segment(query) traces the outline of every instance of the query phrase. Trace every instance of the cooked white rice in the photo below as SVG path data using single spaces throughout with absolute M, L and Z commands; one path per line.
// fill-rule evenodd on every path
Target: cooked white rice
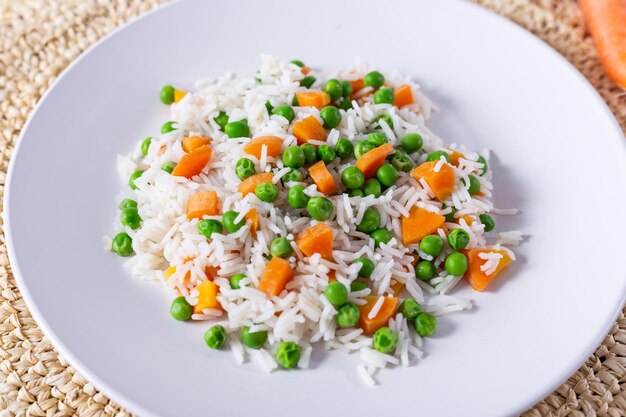
M 491 170 L 479 178 L 482 195 L 470 196 L 468 175 L 482 168 L 477 155 L 454 143 L 445 149 L 442 140 L 429 130 L 425 123 L 436 109 L 412 80 L 396 72 L 384 73 L 387 86 L 396 87 L 407 83 L 411 86 L 415 102 L 400 109 L 387 104 L 373 104 L 370 87 L 362 89 L 352 99 L 352 110 L 341 110 L 342 120 L 338 127 L 329 131 L 327 143 L 334 145 L 341 136 L 355 142 L 365 138 L 377 115 L 386 113 L 392 117 L 393 127 L 381 122 L 382 130 L 392 144 L 397 145 L 404 134 L 414 132 L 423 136 L 425 152 L 443 149 L 462 153 L 457 166 L 452 166 L 457 180 L 456 190 L 442 206 L 424 179 L 418 181 L 401 171 L 398 181 L 380 196 L 350 197 L 344 193 L 329 197 L 335 207 L 335 214 L 327 223 L 334 232 L 333 261 L 326 260 L 317 254 L 306 258 L 294 243 L 294 254 L 288 259 L 294 271 L 294 278 L 278 297 L 269 297 L 257 288 L 266 266 L 270 242 L 276 237 L 294 238 L 318 222 L 307 217 L 306 211 L 289 208 L 284 190 L 275 204 L 263 203 L 253 193 L 244 197 L 236 191 L 240 181 L 234 171 L 235 163 L 244 156 L 254 161 L 258 172 L 274 172 L 273 182 L 281 188 L 281 178 L 290 171 L 279 158 L 268 157 L 266 145 L 258 160 L 241 150 L 248 138 L 230 139 L 220 131 L 214 119 L 220 111 L 228 112 L 231 122 L 246 118 L 253 136 L 270 135 L 284 139 L 283 148 L 297 143 L 290 124 L 284 117 L 268 114 L 265 103 L 269 101 L 273 106 L 291 102 L 296 92 L 304 90 L 298 83 L 304 77 L 298 66 L 263 55 L 257 77 L 237 77 L 229 73 L 217 79 L 198 80 L 195 90 L 171 106 L 171 120 L 175 121 L 177 130 L 153 137 L 147 155 L 143 158 L 139 147 L 130 155 L 119 156 L 117 163 L 121 182 L 126 184 L 134 170 L 143 169 L 143 175 L 135 180 L 136 191 L 125 186 L 118 199 L 129 198 L 137 202 L 142 224 L 136 231 L 115 222 L 115 232 L 125 232 L 132 237 L 134 254 L 124 265 L 134 276 L 159 282 L 194 305 L 198 302 L 197 284 L 207 279 L 206 268 L 219 268 L 214 281 L 219 287 L 218 299 L 223 309 L 206 309 L 193 315 L 193 320 L 208 320 L 223 325 L 230 335 L 229 345 L 237 362 L 242 363 L 249 359 L 268 373 L 278 368 L 273 353 L 277 344 L 284 341 L 295 341 L 302 349 L 299 367 L 307 368 L 312 349 L 320 347 L 347 352 L 358 352 L 361 359 L 358 371 L 367 385 L 376 384 L 372 377 L 378 369 L 398 365 L 408 366 L 422 356 L 422 339 L 411 329 L 412 325 L 400 313 L 390 320 L 388 325 L 400 335 L 398 345 L 392 354 L 382 354 L 372 347 L 372 338 L 358 328 L 338 329 L 336 322 L 337 309 L 323 295 L 332 269 L 338 281 L 348 286 L 357 279 L 360 265 L 350 265 L 359 256 L 369 257 L 375 264 L 369 288 L 349 294 L 349 300 L 359 306 L 365 303 L 364 297 L 370 295 L 388 296 L 394 294 L 393 282 L 404 284 L 399 299 L 414 298 L 424 310 L 438 316 L 471 308 L 471 301 L 448 295 L 463 278 L 443 271 L 429 284 L 415 278 L 413 252 L 441 267 L 450 250 L 448 244 L 436 259 L 420 251 L 417 244 L 403 246 L 400 219 L 416 206 L 445 215 L 455 208 L 457 221 L 445 224 L 446 229 L 463 228 L 470 236 L 469 248 L 519 244 L 523 236 L 518 231 L 498 233 L 495 241 L 485 234 L 483 225 L 478 220 L 469 225 L 463 216 L 477 217 L 482 213 L 516 214 L 515 210 L 496 210 L 491 201 Z M 259 229 L 254 236 L 249 222 L 236 233 L 214 235 L 211 241 L 198 232 L 198 219 L 188 220 L 186 213 L 187 201 L 192 194 L 203 190 L 217 192 L 221 211 L 234 210 L 239 212 L 238 221 L 252 208 L 259 212 Z M 185 154 L 180 145 L 183 136 L 211 137 L 212 158 L 201 174 L 191 179 L 171 175 L 160 168 L 164 162 L 177 162 Z M 394 239 L 377 249 L 369 236 L 355 229 L 370 206 L 381 214 L 381 227 L 394 232 Z M 355 80 L 372 69 L 358 61 L 353 68 L 312 72 L 317 79 L 313 88 L 321 89 L 322 81 L 331 78 Z M 242 326 L 252 326 L 252 330 L 268 330 L 267 347 L 257 350 L 246 348 L 238 338 Z M 495 272 L 502 255 L 494 252 L 480 255 L 486 262 L 480 269 L 488 274 Z M 311 107 L 294 107 L 297 121 L 311 115 L 319 119 L 319 110 Z M 231 289 L 229 278 L 238 272 L 246 275 L 239 289 Z M 337 175 L 351 163 L 336 159 L 328 168 Z M 368 315 L 370 319 L 376 317 L 382 304 L 382 296 Z M 305 184 L 308 196 L 322 195 L 314 185 Z M 417 163 L 425 162 L 426 154 L 418 153 L 411 155 Z M 446 162 L 442 157 L 434 169 L 438 172 Z M 173 266 L 176 271 L 168 278 L 163 272 Z M 438 234 L 446 238 L 446 230 L 439 228 Z

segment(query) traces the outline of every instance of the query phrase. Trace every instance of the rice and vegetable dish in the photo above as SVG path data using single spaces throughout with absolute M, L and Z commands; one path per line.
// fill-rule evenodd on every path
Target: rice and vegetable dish
M 469 300 L 449 294 L 464 279 L 479 292 L 516 258 L 508 247 L 521 242 L 520 231 L 495 233 L 494 215 L 515 214 L 515 209 L 494 209 L 488 152 L 480 154 L 455 144 L 447 146 L 424 125 L 434 108 L 414 81 L 394 71 L 384 74 L 358 62 L 350 69 L 316 71 L 299 61 L 284 62 L 264 55 L 258 72 L 248 77 L 224 76 L 216 80 L 199 80 L 191 91 L 167 85 L 161 89 L 160 100 L 171 107 L 171 119 L 161 127 L 161 133 L 141 141 L 133 154 L 118 157 L 118 167 L 124 186 L 119 198 L 119 217 L 115 223 L 116 233 L 105 245 L 117 255 L 130 258 L 124 264 L 134 276 L 159 281 L 172 291 L 171 316 L 177 320 L 204 321 L 206 346 L 215 349 L 229 348 L 240 364 L 249 359 L 268 372 L 278 368 L 307 368 L 313 348 L 357 352 L 360 357 L 359 373 L 367 384 L 374 384 L 373 374 L 379 369 L 394 365 L 408 366 L 421 357 L 424 340 L 435 335 L 441 315 L 472 308 Z

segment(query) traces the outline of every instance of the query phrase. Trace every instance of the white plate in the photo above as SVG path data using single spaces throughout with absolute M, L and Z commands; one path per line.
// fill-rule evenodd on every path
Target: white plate
M 559 385 L 586 359 L 609 329 L 623 303 L 626 280 L 623 266 L 625 225 L 618 215 L 626 203 L 623 187 L 626 176 L 626 158 L 622 133 L 597 93 L 564 59 L 531 35 L 503 19 L 467 3 L 449 0 L 336 2 L 250 1 L 207 2 L 190 0 L 158 9 L 109 36 L 74 63 L 48 92 L 32 116 L 15 151 L 6 191 L 6 230 L 12 266 L 22 292 L 36 320 L 65 358 L 113 399 L 142 415 L 268 415 L 293 416 L 397 414 L 405 411 L 431 416 L 504 416 L 523 411 Z M 518 250 L 519 259 L 486 293 L 474 293 L 464 284 L 457 293 L 474 298 L 476 310 L 442 319 L 440 335 L 426 342 L 427 358 L 411 368 L 387 370 L 377 376 L 381 385 L 369 390 L 358 381 L 353 359 L 340 354 L 314 354 L 313 370 L 264 374 L 249 366 L 236 366 L 231 353 L 207 350 L 201 337 L 206 325 L 182 324 L 169 318 L 167 293 L 156 285 L 140 282 L 124 274 L 118 258 L 102 250 L 101 235 L 110 232 L 119 185 L 115 171 L 115 154 L 131 150 L 139 140 L 157 131 L 168 113 L 158 100 L 159 87 L 167 82 L 185 87 L 199 77 L 226 72 L 253 73 L 262 51 L 286 59 L 299 58 L 314 66 L 345 66 L 358 56 L 384 69 L 396 68 L 415 76 L 442 109 L 431 125 L 446 141 L 493 149 L 497 207 L 520 207 L 521 216 L 497 219 L 501 230 L 522 229 L 530 237 Z

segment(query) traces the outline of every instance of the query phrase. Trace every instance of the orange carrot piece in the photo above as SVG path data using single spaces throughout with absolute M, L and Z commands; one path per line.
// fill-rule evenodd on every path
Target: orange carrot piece
M 170 266 L 163 272 L 164 276 L 165 279 L 169 279 L 176 271 L 176 266 Z
M 211 144 L 211 139 L 206 137 L 198 136 L 188 136 L 182 138 L 182 147 L 185 152 L 188 153 L 201 146 Z
M 511 263 L 512 259 L 506 251 L 493 249 L 471 249 L 464 252 L 468 260 L 468 269 L 465 275 L 465 277 L 474 290 L 479 291 L 483 291 L 485 288 L 497 275 L 501 271 Z M 500 259 L 497 268 L 492 274 L 488 275 L 479 268 L 485 264 L 486 260 L 479 257 L 479 253 L 498 253 L 504 256 Z
M 328 283 L 336 281 L 336 271 L 332 269 L 328 272 L 327 277 L 328 275 Z
M 424 237 L 433 233 L 445 223 L 445 217 L 436 213 L 431 212 L 425 209 L 418 207 L 413 207 L 409 212 L 409 216 L 401 218 L 402 236 L 404 245 L 420 242 Z
M 307 106 L 311 106 L 320 109 L 327 105 L 331 102 L 330 97 L 326 92 L 318 90 L 308 90 L 303 92 L 297 92 L 295 95 L 299 106 L 303 107 Z
M 189 197 L 187 205 L 187 218 L 190 220 L 195 218 L 200 219 L 205 215 L 218 215 L 218 206 L 219 200 L 216 191 L 200 191 Z
M 258 159 L 262 158 L 261 157 L 263 144 L 267 146 L 267 156 L 275 157 L 279 154 L 283 144 L 283 139 L 275 136 L 259 136 L 261 137 L 254 138 L 243 147 L 243 151 L 248 154 L 254 156 Z
M 296 136 L 299 145 L 305 143 L 306 143 L 310 140 L 326 141 L 327 137 L 326 131 L 321 123 L 313 116 L 310 116 L 293 124 L 293 135 Z
M 377 171 L 384 163 L 386 158 L 394 152 L 393 146 L 390 143 L 386 143 L 373 149 L 362 155 L 356 162 L 356 167 L 363 172 L 366 180 L 375 176 Z
M 384 300 L 376 316 L 371 319 L 368 316 L 374 306 L 377 302 L 379 298 L 378 296 L 365 296 L 366 304 L 360 305 L 358 307 L 360 311 L 359 327 L 362 328 L 365 334 L 372 334 L 382 327 L 386 326 L 390 318 L 394 316 L 396 312 L 398 303 L 398 298 L 394 297 L 384 297 Z
M 457 219 L 457 223 L 460 224 L 460 219 L 464 219 L 468 226 L 470 226 L 473 224 L 474 220 L 475 219 L 471 216 L 467 215 L 462 215 Z
M 352 91 L 352 96 L 353 96 L 359 91 L 365 87 L 365 83 L 363 78 L 351 81 L 348 82 L 352 85 L 353 93 Z
M 182 90 L 176 89 L 175 88 L 174 95 L 174 102 L 177 103 L 183 99 L 186 95 L 188 93 Z
M 209 280 L 202 282 L 195 287 L 199 292 L 198 296 L 198 300 L 197 304 L 193 308 L 194 314 L 203 314 L 202 310 L 207 308 L 214 309 L 222 309 L 221 305 L 217 299 L 217 295 L 219 291 L 217 284 Z
M 182 176 L 187 178 L 191 178 L 201 173 L 210 160 L 211 159 L 212 151 L 208 145 L 203 145 L 184 155 L 180 160 L 172 172 L 172 175 L 177 176 Z
M 393 291 L 395 297 L 397 297 L 401 294 L 405 287 L 405 284 L 401 282 L 397 281 L 393 281 L 390 285 L 390 287 Z
M 245 196 L 250 193 L 254 193 L 257 185 L 263 183 L 272 183 L 272 181 L 274 174 L 270 172 L 265 172 L 263 173 L 256 174 L 249 177 L 240 183 L 238 187 L 238 191 L 242 193 L 244 197 Z
M 448 164 L 444 163 L 438 172 L 434 172 L 434 167 L 437 165 L 438 161 L 430 161 L 422 164 L 414 169 L 410 174 L 417 180 L 423 177 L 439 201 L 443 202 L 451 195 L 455 187 L 455 177 L 453 169 Z
M 219 267 L 212 266 L 208 266 L 206 267 L 205 268 L 205 274 L 208 279 L 211 280 L 218 276 L 219 271 Z
M 461 153 L 455 150 L 453 150 L 449 155 L 450 160 L 450 164 L 454 166 L 458 166 L 459 164 L 459 158 L 464 158 L 464 155 Z
M 268 295 L 277 296 L 282 292 L 286 285 L 293 277 L 293 271 L 288 261 L 279 257 L 273 257 L 267 265 L 263 275 L 259 283 L 259 289 Z
M 301 73 L 306 76 L 306 74 L 307 76 L 309 72 L 310 74 L 311 68 L 307 66 L 305 66 L 301 68 Z
M 259 219 L 257 211 L 255 208 L 251 208 L 244 216 L 245 219 L 251 221 L 251 229 L 250 229 L 253 235 L 255 234 L 258 229 L 259 225 Z
M 411 86 L 407 84 L 408 85 L 403 85 L 398 88 L 394 91 L 394 105 L 399 108 L 408 105 L 413 104 L 414 100 Z
M 320 160 L 308 168 L 308 172 L 316 185 L 318 190 L 323 193 L 327 195 L 331 195 L 337 193 L 337 187 L 334 179 L 328 170 L 324 162 Z
M 304 255 L 311 256 L 315 253 L 319 253 L 324 259 L 329 260 L 333 259 L 332 253 L 333 235 L 332 229 L 324 223 L 319 223 L 314 226 L 301 232 L 295 240 L 298 247 Z
M 626 88 L 626 2 L 623 0 L 581 0 L 579 1 L 588 29 L 591 34 L 597 49 L 600 60 L 610 78 L 620 87 Z

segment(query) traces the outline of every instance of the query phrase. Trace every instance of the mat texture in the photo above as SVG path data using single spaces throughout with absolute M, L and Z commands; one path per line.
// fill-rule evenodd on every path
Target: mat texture
M 3 190 L 7 167 L 13 146 L 26 119 L 37 101 L 63 69 L 84 50 L 115 28 L 157 5 L 160 1 L 100 0 L 0 0 L 0 194 Z M 129 412 L 112 402 L 72 369 L 55 351 L 31 317 L 15 284 L 7 257 L 4 235 L 0 233 L 0 417 L 15 416 L 129 416 Z M 572 0 L 474 0 L 480 4 L 501 14 L 536 34 L 566 57 L 590 80 L 613 110 L 622 127 L 626 130 L 626 94 L 607 79 L 597 61 L 596 53 L 583 25 L 577 3 Z M 623 312 L 600 347 L 566 383 L 532 409 L 524 413 L 524 417 L 555 416 L 589 417 L 596 416 L 626 416 L 626 321 Z

